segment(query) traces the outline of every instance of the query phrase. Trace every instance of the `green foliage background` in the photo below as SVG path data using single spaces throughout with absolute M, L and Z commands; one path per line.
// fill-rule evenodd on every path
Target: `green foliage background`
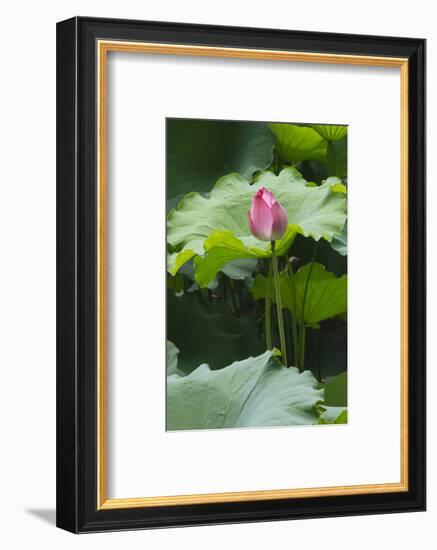
M 167 119 L 167 247 L 168 259 L 167 292 L 167 430 L 311 424 L 344 423 L 347 419 L 347 126 L 327 125 Z M 270 243 L 260 241 L 251 235 L 246 217 L 253 195 L 261 186 L 270 189 L 287 211 L 289 223 L 285 236 L 276 244 L 281 274 L 282 304 L 287 336 L 288 358 L 295 357 L 292 334 L 293 323 L 305 328 L 305 365 L 282 365 L 275 315 L 275 287 L 267 284 L 268 267 L 271 255 Z M 269 295 L 272 303 L 273 350 L 268 350 L 266 344 L 266 299 Z

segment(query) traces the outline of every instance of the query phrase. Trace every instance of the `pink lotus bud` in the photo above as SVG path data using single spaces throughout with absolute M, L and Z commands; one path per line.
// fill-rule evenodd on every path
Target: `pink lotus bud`
M 260 188 L 253 198 L 248 216 L 248 221 L 251 232 L 257 239 L 264 241 L 275 241 L 282 238 L 287 228 L 288 222 L 287 213 L 270 191 L 265 188 Z

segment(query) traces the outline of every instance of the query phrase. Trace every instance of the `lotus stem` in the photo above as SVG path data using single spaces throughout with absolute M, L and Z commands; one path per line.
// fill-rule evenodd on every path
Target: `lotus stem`
M 273 261 L 269 261 L 269 265 L 267 281 L 267 289 L 265 303 L 265 320 L 266 342 L 266 349 L 271 350 L 272 348 L 271 323 L 271 296 L 270 294 L 271 290 L 272 266 Z
M 276 253 L 275 246 L 275 241 L 271 241 L 272 255 L 272 259 L 275 282 L 278 324 L 281 350 L 283 362 L 286 367 L 288 366 L 286 344 L 284 327 L 282 309 L 282 304 L 279 273 Z

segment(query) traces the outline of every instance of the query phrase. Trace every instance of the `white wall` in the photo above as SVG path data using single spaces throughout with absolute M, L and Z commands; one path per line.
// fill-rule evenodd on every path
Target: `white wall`
M 431 326 L 436 299 L 437 253 L 433 244 L 437 235 L 437 219 L 433 212 L 437 204 L 437 195 L 433 182 L 437 176 L 432 154 L 437 145 L 435 128 L 437 85 L 437 39 L 432 1 L 366 0 L 359 3 L 340 0 L 314 0 L 310 2 L 221 0 L 215 3 L 194 0 L 150 2 L 130 0 L 77 0 L 25 2 L 17 0 L 3 4 L 1 13 L 0 116 L 1 159 L 0 166 L 0 352 L 1 356 L 0 411 L 1 440 L 0 447 L 0 540 L 7 549 L 23 548 L 27 545 L 49 548 L 94 548 L 97 543 L 112 549 L 125 544 L 132 548 L 215 548 L 245 546 L 254 548 L 277 547 L 337 550 L 393 547 L 398 549 L 435 547 L 435 524 L 437 520 L 437 479 L 433 466 L 437 458 L 436 429 L 437 409 L 431 401 L 429 408 L 429 504 L 427 513 L 332 519 L 95 535 L 76 537 L 54 528 L 55 478 L 55 22 L 76 15 L 162 20 L 372 34 L 416 36 L 428 38 L 429 71 L 428 75 L 429 181 L 429 306 Z M 435 329 L 429 326 L 429 389 L 437 384 Z

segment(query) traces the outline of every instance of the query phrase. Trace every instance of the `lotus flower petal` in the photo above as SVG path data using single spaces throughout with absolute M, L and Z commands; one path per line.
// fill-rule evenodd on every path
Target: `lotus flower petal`
M 288 220 L 286 212 L 270 191 L 262 186 L 257 192 L 253 198 L 248 216 L 249 227 L 252 234 L 258 239 L 264 241 L 280 240 L 283 236 L 287 228 Z
M 271 213 L 273 218 L 272 233 L 272 240 L 280 240 L 283 236 L 287 228 L 288 222 L 288 218 L 285 209 L 278 203 L 280 202 L 275 202 L 271 209 Z

